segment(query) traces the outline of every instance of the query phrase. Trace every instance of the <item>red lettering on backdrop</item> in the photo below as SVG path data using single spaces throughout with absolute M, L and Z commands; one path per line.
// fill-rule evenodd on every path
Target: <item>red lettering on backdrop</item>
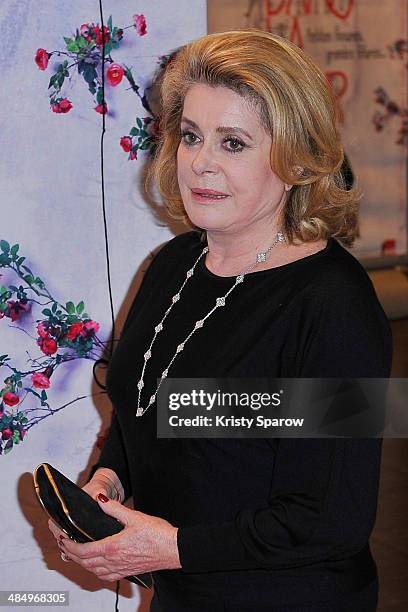
M 284 8 L 286 0 L 281 0 L 279 4 L 275 9 L 274 7 L 273 9 L 271 0 L 266 0 L 265 4 L 266 6 L 266 13 L 267 17 L 279 14 Z
M 334 94 L 336 99 L 339 122 L 343 124 L 344 118 L 344 114 L 341 105 L 341 100 L 344 96 L 348 88 L 348 79 L 346 74 L 342 71 L 336 70 L 338 71 L 327 71 L 325 74 L 327 79 Z
M 303 48 L 303 41 L 302 36 L 299 19 L 296 15 L 293 19 L 292 26 L 289 37 L 290 41 L 296 44 L 298 47 Z
M 281 0 L 277 6 L 273 7 L 272 4 L 272 0 L 266 0 L 265 4 L 266 6 L 266 15 L 269 16 L 277 15 L 285 10 L 286 14 L 291 16 L 292 12 L 292 0 Z M 313 0 L 302 0 L 303 12 L 304 15 L 308 15 L 311 14 L 313 5 Z
M 345 20 L 348 18 L 353 8 L 354 0 L 348 0 L 347 6 L 345 10 L 341 11 L 336 7 L 336 1 L 338 0 L 326 0 L 326 5 L 330 12 L 334 15 L 340 19 Z
M 300 24 L 299 15 L 292 15 L 292 0 L 280 0 L 277 5 L 273 0 L 265 0 L 265 22 L 267 31 L 272 31 L 272 17 L 284 12 L 289 16 L 292 16 L 292 21 L 289 39 L 303 49 L 303 42 Z M 354 5 L 354 0 L 348 0 L 345 8 L 341 9 L 338 5 L 340 0 L 325 0 L 326 6 L 330 13 L 341 20 L 345 20 L 349 17 Z M 302 5 L 303 11 L 301 16 L 311 15 L 313 7 L 313 0 L 302 0 Z

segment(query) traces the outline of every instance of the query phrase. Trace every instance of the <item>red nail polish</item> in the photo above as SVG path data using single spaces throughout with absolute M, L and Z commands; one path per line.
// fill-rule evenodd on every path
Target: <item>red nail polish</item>
M 66 539 L 65 536 L 61 535 L 59 536 L 60 540 L 65 540 Z
M 99 493 L 97 496 L 100 501 L 104 503 L 108 502 L 109 500 L 109 498 L 102 493 Z

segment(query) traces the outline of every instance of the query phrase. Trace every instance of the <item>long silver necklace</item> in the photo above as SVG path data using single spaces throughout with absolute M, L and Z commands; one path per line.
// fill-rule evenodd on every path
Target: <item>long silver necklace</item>
M 172 297 L 171 302 L 160 322 L 154 327 L 155 333 L 147 350 L 144 354 L 144 362 L 140 379 L 137 384 L 138 392 L 138 402 L 136 414 L 137 417 L 142 416 L 155 401 L 157 394 L 164 379 L 167 378 L 169 370 L 176 358 L 184 349 L 185 345 L 198 329 L 202 328 L 207 320 L 217 309 L 225 306 L 228 297 L 236 287 L 244 281 L 245 276 L 255 268 L 258 263 L 265 262 L 268 254 L 276 245 L 285 240 L 283 232 L 278 232 L 273 243 L 267 250 L 257 254 L 254 263 L 242 273 L 236 276 L 234 285 L 222 296 L 217 298 L 213 307 L 203 318 L 196 321 L 192 330 L 177 347 L 175 352 L 166 367 L 161 374 L 161 377 L 155 391 L 150 397 L 148 405 L 144 408 L 141 405 L 141 395 L 144 384 L 144 377 L 147 364 L 152 355 L 152 349 L 157 337 L 163 330 L 165 321 L 175 304 L 179 301 L 182 291 L 187 283 L 193 275 L 197 265 L 203 256 L 208 253 L 208 247 L 205 247 L 191 268 L 187 271 L 185 279 L 177 293 Z

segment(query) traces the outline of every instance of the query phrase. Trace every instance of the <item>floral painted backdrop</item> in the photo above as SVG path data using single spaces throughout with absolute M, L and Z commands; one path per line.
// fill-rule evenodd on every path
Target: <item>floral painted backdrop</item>
M 94 365 L 109 356 L 140 278 L 140 270 L 153 249 L 181 228 L 168 227 L 161 210 L 147 203 L 142 194 L 143 175 L 160 128 L 156 96 L 151 86 L 153 75 L 166 67 L 172 49 L 206 32 L 206 8 L 204 0 L 99 1 L 36 3 L 31 0 L 4 0 L 0 5 L 0 54 L 4 84 L 0 91 L 0 127 L 2 138 L 0 169 L 1 218 L 0 229 L 0 488 L 6 494 L 0 497 L 1 581 L 1 589 L 69 590 L 72 610 L 90 609 L 113 610 L 113 589 L 61 562 L 32 489 L 30 473 L 40 462 L 51 462 L 74 480 L 82 482 L 98 454 L 98 445 L 109 422 L 111 408 L 102 387 L 92 377 Z M 128 583 L 121 588 L 120 610 L 137 610 L 138 591 Z M 103 383 L 103 361 L 95 371 L 95 379 Z

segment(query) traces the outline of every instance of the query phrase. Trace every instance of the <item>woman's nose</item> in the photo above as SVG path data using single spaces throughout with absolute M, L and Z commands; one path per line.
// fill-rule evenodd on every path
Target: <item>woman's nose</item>
M 206 172 L 216 172 L 218 167 L 215 157 L 214 153 L 209 146 L 203 145 L 196 151 L 192 160 L 192 169 L 194 173 L 198 175 L 202 174 Z

